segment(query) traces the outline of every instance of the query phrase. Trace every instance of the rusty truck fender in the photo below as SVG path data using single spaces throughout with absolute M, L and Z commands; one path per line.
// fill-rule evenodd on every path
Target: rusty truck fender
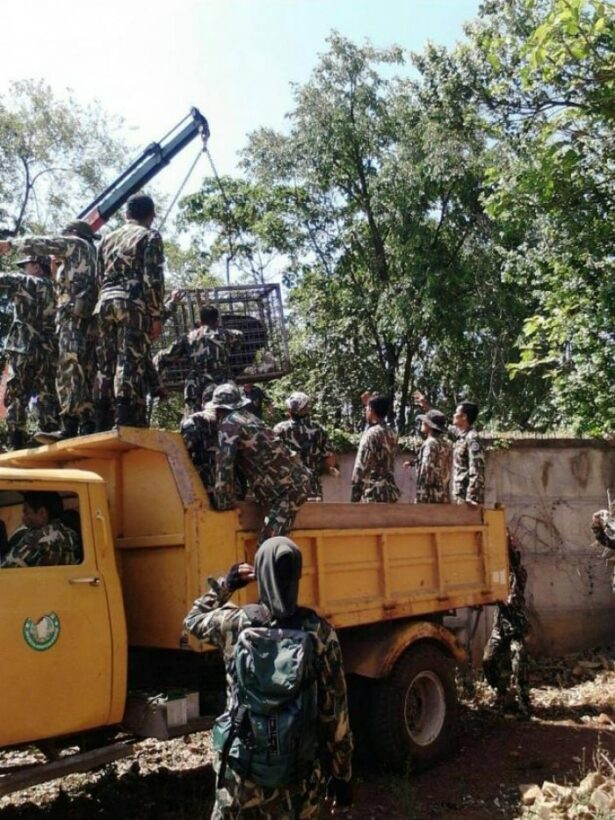
M 388 677 L 402 653 L 411 646 L 419 642 L 437 645 L 443 652 L 457 663 L 462 664 L 467 661 L 467 654 L 450 631 L 438 623 L 426 621 L 391 621 L 370 626 L 345 629 L 339 635 L 346 673 L 361 675 L 365 677 L 375 679 Z

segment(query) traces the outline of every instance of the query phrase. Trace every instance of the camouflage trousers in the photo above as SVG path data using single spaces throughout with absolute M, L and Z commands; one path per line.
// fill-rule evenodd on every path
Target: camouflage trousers
M 289 789 L 267 789 L 253 783 L 246 779 L 240 779 L 233 771 L 227 771 L 224 788 L 217 788 L 211 820 L 314 820 L 319 817 L 321 804 L 324 797 L 324 782 L 319 765 L 310 778 Z M 213 766 L 218 771 L 218 764 Z
M 79 418 L 82 423 L 93 420 L 93 398 L 92 393 L 96 370 L 96 332 L 97 326 L 94 320 L 64 315 L 58 323 L 58 352 L 59 364 L 56 383 L 61 415 Z
M 400 492 L 393 478 L 387 479 L 373 479 L 367 478 L 364 484 L 361 499 L 361 503 L 393 503 L 399 500 Z
M 524 638 L 524 629 L 519 629 L 506 618 L 498 609 L 490 637 L 484 651 L 483 658 L 483 670 L 488 684 L 497 691 L 500 696 L 508 692 L 507 679 L 510 673 L 510 688 L 516 691 L 520 707 L 528 709 L 530 705 L 529 690 L 529 660 Z
M 39 430 L 46 432 L 57 430 L 59 425 L 58 414 L 59 409 L 55 386 L 57 359 L 53 350 L 40 350 L 30 355 L 13 352 L 8 352 L 9 377 L 7 383 L 4 401 L 7 411 L 6 421 L 9 431 L 26 431 L 28 410 L 30 399 L 34 398 L 34 413 Z
M 301 506 L 306 502 L 309 496 L 310 482 L 310 474 L 306 467 L 291 473 L 291 482 L 285 487 L 272 487 L 267 490 L 262 487 L 254 487 L 255 498 L 258 504 L 265 509 L 264 521 L 258 536 L 258 546 L 266 540 L 273 537 L 288 535 L 293 526 L 296 515 Z
M 186 415 L 190 415 L 201 410 L 203 405 L 203 392 L 209 386 L 215 384 L 220 384 L 223 382 L 214 382 L 209 373 L 200 373 L 190 372 L 184 383 L 184 395 L 185 411 Z
M 144 407 L 147 386 L 146 379 L 147 358 L 150 344 L 148 334 L 149 319 L 143 313 L 126 306 L 123 300 L 111 300 L 102 303 L 98 319 L 99 334 L 98 338 L 97 359 L 98 368 L 95 385 L 94 396 L 96 400 L 106 400 L 114 396 L 116 403 L 123 402 L 135 409 Z

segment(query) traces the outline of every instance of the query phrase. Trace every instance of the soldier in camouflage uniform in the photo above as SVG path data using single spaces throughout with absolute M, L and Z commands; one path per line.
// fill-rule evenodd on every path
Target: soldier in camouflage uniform
M 453 450 L 453 498 L 456 503 L 469 503 L 473 505 L 484 504 L 485 478 L 485 470 L 484 455 L 478 433 L 473 426 L 478 414 L 478 406 L 471 402 L 461 402 L 456 409 L 453 421 L 453 431 L 456 438 Z
M 158 368 L 164 368 L 166 360 L 178 357 L 187 357 L 190 361 L 190 366 L 184 387 L 185 412 L 188 414 L 200 411 L 202 394 L 208 384 L 220 385 L 229 381 L 232 377 L 230 366 L 230 354 L 233 348 L 239 347 L 243 342 L 243 332 L 236 330 L 231 330 L 220 327 L 219 313 L 217 309 L 211 306 L 205 306 L 200 309 L 200 326 L 179 339 L 157 355 L 156 362 Z
M 59 518 L 62 512 L 62 502 L 58 493 L 33 491 L 24 494 L 23 521 L 27 529 L 2 562 L 2 568 L 19 568 L 31 566 L 51 566 L 78 563 L 78 537 L 74 530 L 63 524 Z
M 609 509 L 600 510 L 593 515 L 591 528 L 597 543 L 601 545 L 605 548 L 601 556 L 606 559 L 607 566 L 611 565 L 612 571 L 612 589 L 615 593 L 615 515 L 613 509 L 613 504 L 609 501 Z
M 263 422 L 245 409 L 248 400 L 242 397 L 236 385 L 231 383 L 218 386 L 214 391 L 212 403 L 216 409 L 219 437 L 216 459 L 216 478 L 215 497 L 217 510 L 232 509 L 236 502 L 235 481 L 236 467 L 240 468 L 258 504 L 264 508 L 265 516 L 258 538 L 258 543 L 277 535 L 286 535 L 291 529 L 298 510 L 308 497 L 310 484 L 310 474 L 297 455 L 288 449 Z
M 117 425 L 142 424 L 148 384 L 146 384 L 147 360 L 150 342 L 160 334 L 162 326 L 160 317 L 164 294 L 164 253 L 162 240 L 159 233 L 151 229 L 155 214 L 154 204 L 149 196 L 137 195 L 128 200 L 126 224 L 103 239 L 99 247 L 97 274 L 99 297 L 94 313 L 98 316 L 99 331 L 98 368 L 95 389 L 97 428 L 103 429 L 109 414 L 110 403 L 115 400 L 115 420 Z
M 447 426 L 444 414 L 436 410 L 430 410 L 425 414 L 418 417 L 422 423 L 421 432 L 426 437 L 418 452 L 418 464 L 416 498 L 416 503 L 450 503 L 450 482 L 452 458 L 452 450 L 451 446 L 445 437 Z
M 458 503 L 468 503 L 474 505 L 484 504 L 485 478 L 485 468 L 484 455 L 479 436 L 473 425 L 478 415 L 478 408 L 475 403 L 463 401 L 457 406 L 453 420 L 453 424 L 448 427 L 449 437 L 454 441 L 453 452 L 453 502 Z M 431 408 L 429 401 L 422 393 L 416 390 L 413 399 L 427 413 Z
M 368 401 L 366 412 L 366 419 L 369 426 L 362 434 L 354 466 L 352 477 L 351 502 L 383 503 L 396 502 L 399 498 L 400 492 L 395 482 L 394 473 L 395 457 L 397 449 L 397 434 L 387 425 L 385 420 L 390 404 L 387 398 L 373 395 Z
M 7 423 L 11 448 L 17 449 L 25 445 L 28 404 L 32 396 L 36 397 L 36 412 L 40 430 L 56 429 L 58 424 L 57 412 L 58 408 L 53 381 L 53 335 L 51 331 L 55 309 L 53 286 L 49 277 L 49 260 L 44 257 L 28 257 L 17 263 L 24 268 L 24 273 L 0 273 L 0 288 L 6 292 L 13 304 L 13 319 L 4 343 L 10 372 L 4 399 L 7 410 Z M 8 242 L 0 245 L 0 252 L 6 252 Z
M 530 715 L 529 679 L 528 656 L 525 641 L 525 637 L 529 629 L 525 600 L 525 589 L 527 581 L 527 573 L 521 562 L 521 556 L 519 547 L 509 532 L 508 537 L 509 571 L 509 595 L 506 603 L 498 603 L 492 631 L 483 655 L 483 668 L 486 680 L 497 692 L 499 699 L 504 699 L 509 691 L 506 679 L 509 664 L 512 671 L 512 689 L 517 692 L 519 717 L 527 719 Z
M 244 383 L 243 388 L 244 394 L 250 403 L 247 407 L 247 409 L 262 420 L 264 409 L 270 410 L 272 405 L 269 395 L 259 386 L 252 383 Z
M 289 419 L 279 423 L 273 428 L 273 432 L 291 449 L 298 454 L 310 472 L 311 478 L 309 496 L 322 499 L 321 473 L 326 469 L 335 468 L 335 457 L 330 448 L 326 431 L 318 424 L 310 419 L 310 399 L 304 392 L 294 392 L 287 400 Z
M 274 538 L 264 542 L 257 553 L 255 569 L 248 564 L 235 565 L 196 602 L 184 622 L 186 629 L 198 638 L 217 647 L 222 651 L 227 675 L 227 702 L 230 707 L 233 684 L 232 661 L 234 648 L 241 631 L 252 623 L 246 611 L 229 602 L 234 591 L 244 586 L 256 576 L 259 587 L 259 601 L 271 614 L 273 624 L 283 626 L 289 618 L 299 622 L 299 628 L 313 634 L 316 659 L 318 716 L 321 739 L 320 759 L 315 760 L 312 775 L 299 783 L 287 787 L 265 788 L 237 775 L 230 766 L 226 766 L 224 780 L 218 786 L 211 820 L 233 820 L 241 818 L 260 818 L 264 820 L 307 820 L 318 817 L 327 779 L 328 793 L 339 807 L 351 805 L 351 774 L 352 740 L 349 724 L 345 679 L 339 642 L 331 625 L 311 610 L 297 606 L 297 595 L 301 570 L 301 552 L 289 538 Z M 218 775 L 222 764 L 217 754 L 213 765 Z
M 78 219 L 68 225 L 61 236 L 35 236 L 12 240 L 10 244 L 28 253 L 43 255 L 53 255 L 61 260 L 55 283 L 57 305 L 55 324 L 57 333 L 58 361 L 56 387 L 59 400 L 62 429 L 54 438 L 71 438 L 78 434 L 80 425 L 82 434 L 92 433 L 95 429 L 93 407 L 92 390 L 95 373 L 95 355 L 92 313 L 96 302 L 96 251 L 93 240 L 98 237 L 87 222 Z

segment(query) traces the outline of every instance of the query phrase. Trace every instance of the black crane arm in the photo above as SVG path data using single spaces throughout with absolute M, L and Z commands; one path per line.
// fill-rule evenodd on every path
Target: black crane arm
M 205 146 L 210 135 L 208 122 L 198 109 L 193 107 L 189 115 L 185 118 L 160 141 L 150 144 L 137 159 L 79 214 L 79 219 L 86 220 L 95 231 L 99 228 L 120 209 L 130 196 L 139 190 L 154 177 L 187 145 L 199 134 Z

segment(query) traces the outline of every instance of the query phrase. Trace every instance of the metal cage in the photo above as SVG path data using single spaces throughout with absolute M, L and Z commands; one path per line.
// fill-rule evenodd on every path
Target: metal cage
M 237 383 L 264 382 L 279 378 L 290 371 L 288 344 L 279 284 L 222 286 L 208 289 L 192 289 L 182 291 L 180 300 L 171 307 L 171 315 L 165 323 L 162 334 L 153 347 L 153 353 L 166 348 L 179 338 L 199 326 L 199 312 L 201 307 L 208 305 L 214 306 L 219 310 L 221 325 L 226 328 L 241 330 L 243 334 L 243 345 L 237 350 L 230 353 L 230 362 L 233 377 Z M 189 370 L 189 361 L 186 356 L 166 361 L 163 376 L 165 387 L 171 390 L 182 390 Z

